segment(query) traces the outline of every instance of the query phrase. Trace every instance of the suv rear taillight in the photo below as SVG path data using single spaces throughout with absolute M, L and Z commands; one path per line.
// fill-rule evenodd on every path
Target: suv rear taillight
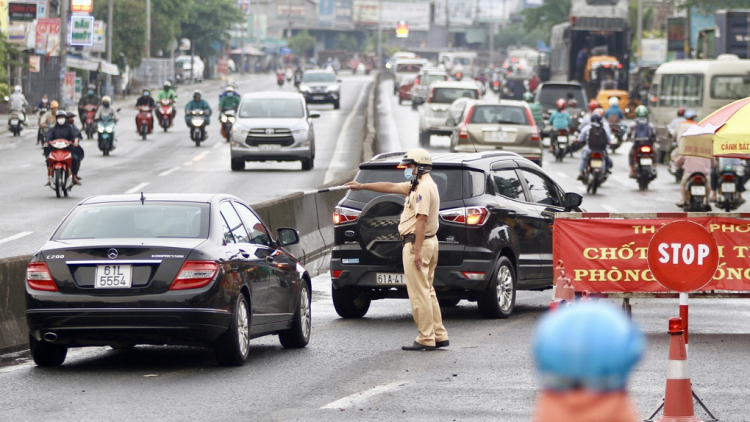
M 213 261 L 186 261 L 172 284 L 169 290 L 180 290 L 201 288 L 209 284 L 214 279 L 219 268 L 218 264 Z
M 334 208 L 333 217 L 333 221 L 335 225 L 339 225 L 354 222 L 357 220 L 361 212 L 361 211 L 343 207 L 338 207 L 338 206 Z
M 432 103 L 433 101 L 434 89 L 433 87 L 430 91 L 427 101 L 428 103 Z
M 47 265 L 45 262 L 33 262 L 28 264 L 26 277 L 28 285 L 31 289 L 45 291 L 58 291 L 56 284 L 52 278 Z
M 467 139 L 469 134 L 468 127 L 465 123 L 462 123 L 458 128 L 458 135 L 459 139 Z
M 483 207 L 464 207 L 460 208 L 456 208 L 440 211 L 440 217 L 445 221 L 455 223 L 464 224 L 468 226 L 481 226 L 486 222 L 489 216 L 489 213 L 487 209 Z
M 531 126 L 531 141 L 534 142 L 541 142 L 541 138 L 539 130 L 537 126 Z

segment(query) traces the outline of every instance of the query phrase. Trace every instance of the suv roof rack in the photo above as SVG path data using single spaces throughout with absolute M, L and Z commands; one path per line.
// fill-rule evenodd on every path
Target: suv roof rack
M 406 151 L 402 151 L 398 152 L 390 152 L 378 154 L 373 157 L 372 157 L 370 161 L 380 160 L 389 158 L 398 157 L 396 156 L 401 157 L 406 154 Z

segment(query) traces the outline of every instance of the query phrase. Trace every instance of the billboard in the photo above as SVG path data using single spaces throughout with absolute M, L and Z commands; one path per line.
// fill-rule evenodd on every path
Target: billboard
M 667 29 L 668 51 L 680 52 L 684 52 L 685 48 L 686 19 L 682 17 L 669 17 L 667 20 Z
M 476 14 L 476 1 L 472 0 L 454 0 L 446 3 L 435 3 L 434 21 L 435 25 L 446 25 L 446 6 L 450 17 L 449 20 L 451 26 L 457 25 L 462 26 L 473 26 Z
M 332 26 L 335 18 L 335 6 L 336 0 L 320 0 L 318 13 L 319 17 L 319 25 L 324 27 L 328 27 Z
M 408 22 L 409 31 L 429 31 L 430 25 L 430 3 L 410 3 L 382 1 L 382 25 L 383 29 L 391 29 L 395 30 L 399 22 L 404 21 Z M 451 15 L 451 22 L 453 25 L 453 18 Z
M 94 16 L 89 16 L 73 15 L 71 18 L 69 44 L 75 46 L 90 46 L 93 44 L 94 24 Z
M 347 25 L 352 23 L 352 18 L 353 0 L 335 0 L 335 20 L 336 24 L 342 24 Z
M 61 22 L 59 18 L 44 18 L 37 21 L 36 31 L 35 54 L 45 55 L 49 53 L 52 56 L 58 56 L 60 48 L 60 30 Z
M 93 13 L 93 0 L 71 0 L 70 5 L 72 13 Z
M 30 22 L 34 21 L 37 17 L 37 4 L 33 3 L 23 3 L 11 2 L 8 7 L 9 21 L 24 22 Z
M 379 14 L 378 10 L 379 4 L 377 1 L 367 0 L 354 0 L 353 5 L 353 21 L 358 24 L 363 25 L 378 25 Z
M 103 21 L 99 20 L 95 20 L 93 30 L 93 43 L 89 50 L 92 52 L 106 52 L 106 25 Z

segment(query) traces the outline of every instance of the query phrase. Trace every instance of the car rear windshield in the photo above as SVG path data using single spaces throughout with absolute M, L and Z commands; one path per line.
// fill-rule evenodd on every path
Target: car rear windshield
M 436 82 L 443 81 L 447 81 L 448 79 L 447 75 L 425 75 L 420 78 L 420 85 L 425 85 L 429 86 L 431 83 Z
M 302 103 L 298 98 L 264 98 L 262 99 L 251 99 L 244 102 L 239 113 L 239 118 L 300 118 L 304 117 L 304 111 Z
M 463 198 L 463 191 L 462 172 L 458 169 L 433 169 L 430 173 L 437 186 L 441 201 L 449 201 Z M 392 168 L 394 169 L 366 169 L 360 170 L 355 179 L 357 182 L 364 183 L 387 182 L 400 183 L 405 181 L 403 169 Z M 366 203 L 383 194 L 365 190 L 358 191 L 348 191 L 347 198 L 351 200 Z
M 417 73 L 421 70 L 422 66 L 421 64 L 398 64 L 397 67 L 396 72 L 401 73 Z
M 208 235 L 209 204 L 197 203 L 149 202 L 143 203 L 116 203 L 94 204 L 79 206 L 67 218 L 53 236 L 52 240 L 91 239 L 171 238 L 207 239 Z
M 451 103 L 455 100 L 462 97 L 474 99 L 478 99 L 478 90 L 471 88 L 435 88 L 433 94 L 432 103 L 444 103 L 446 104 Z
M 554 108 L 557 100 L 561 98 L 565 99 L 567 101 L 573 99 L 580 105 L 586 104 L 582 88 L 573 86 L 563 85 L 544 85 L 541 90 L 538 97 L 538 102 L 548 108 Z
M 475 106 L 471 116 L 470 123 L 487 123 L 506 124 L 529 125 L 527 114 L 525 108 L 514 106 L 488 105 L 483 105 L 481 106 Z
M 308 83 L 319 83 L 328 82 L 333 83 L 336 81 L 334 73 L 322 72 L 317 72 L 315 73 L 308 73 L 304 74 L 303 78 L 303 82 Z

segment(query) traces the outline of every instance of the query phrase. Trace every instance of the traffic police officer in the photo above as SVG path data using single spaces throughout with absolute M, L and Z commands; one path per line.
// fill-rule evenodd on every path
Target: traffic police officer
M 429 351 L 449 345 L 448 334 L 442 322 L 442 317 L 433 284 L 438 255 L 438 242 L 436 235 L 438 228 L 438 216 L 440 200 L 437 186 L 429 174 L 432 168 L 432 159 L 425 149 L 413 149 L 406 153 L 400 164 L 405 166 L 404 173 L 407 182 L 399 183 L 380 182 L 366 183 L 350 182 L 346 184 L 351 190 L 369 190 L 378 192 L 405 195 L 406 199 L 398 228 L 403 242 L 402 256 L 408 294 L 414 318 L 419 334 L 413 344 L 402 347 L 403 350 L 418 351 Z

